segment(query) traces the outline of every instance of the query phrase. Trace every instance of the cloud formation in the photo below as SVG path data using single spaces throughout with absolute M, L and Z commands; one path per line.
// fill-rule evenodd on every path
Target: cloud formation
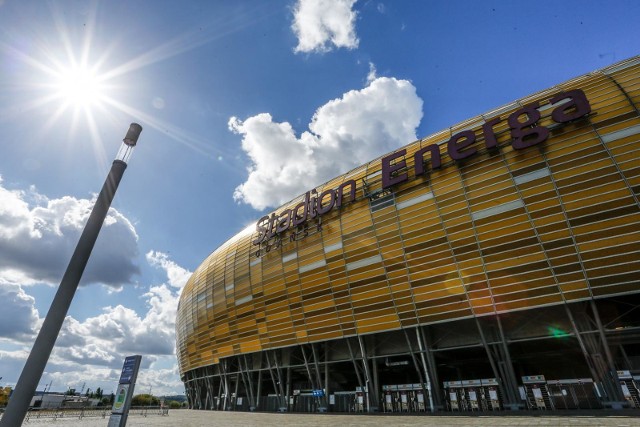
M 121 305 L 104 307 L 99 315 L 80 322 L 70 317 L 65 320 L 57 345 L 60 349 L 58 354 L 66 360 L 71 360 L 81 363 L 108 365 L 122 354 L 173 355 L 175 348 L 175 320 L 180 292 L 191 272 L 179 266 L 162 252 L 152 251 L 147 254 L 147 259 L 151 265 L 163 269 L 169 279 L 167 283 L 151 286 L 147 292 L 142 295 L 147 307 L 147 312 L 141 316 L 130 308 Z
M 386 77 L 372 78 L 368 86 L 361 90 L 352 90 L 320 107 L 313 116 L 309 128 L 298 138 L 289 122 L 275 123 L 271 114 L 263 113 L 241 120 L 232 116 L 229 121 L 229 130 L 242 136 L 242 147 L 251 161 L 246 182 L 237 187 L 234 193 L 234 200 L 249 204 L 258 210 L 281 205 L 296 196 L 336 176 L 416 139 L 415 132 L 422 117 L 422 100 L 416 95 L 416 89 L 409 81 Z
M 295 48 L 294 52 L 328 52 L 334 47 L 352 49 L 357 47 L 359 42 L 355 32 L 355 26 L 356 12 L 351 9 L 356 0 L 299 0 L 294 9 L 294 17 L 292 29 L 298 40 L 298 44 Z
M 25 293 L 19 284 L 13 283 L 0 279 L 0 301 L 2 301 L 2 308 L 4 321 L 0 322 L 0 337 L 22 340 L 32 336 L 39 321 L 39 314 L 35 307 L 35 299 L 31 296 Z
M 61 278 L 90 213 L 94 201 L 67 196 L 57 199 L 48 199 L 32 188 L 26 191 L 5 189 L 0 177 L 0 278 L 13 282 L 18 281 L 24 285 L 39 283 L 58 284 Z M 107 216 L 80 284 L 100 283 L 117 288 L 132 282 L 133 276 L 139 274 L 139 267 L 134 263 L 137 256 L 137 234 L 131 222 L 115 209 L 111 208 Z
M 146 255 L 146 259 L 150 265 L 164 269 L 166 271 L 168 278 L 168 283 L 171 287 L 176 288 L 181 290 L 185 285 L 192 273 L 188 270 L 183 268 L 170 259 L 167 254 L 157 251 L 149 251 Z
M 54 381 L 59 389 L 62 384 L 79 384 L 87 381 L 91 388 L 101 387 L 107 390 L 117 383 L 124 355 L 143 354 L 143 367 L 138 382 L 147 387 L 151 386 L 156 393 L 173 393 L 183 388 L 179 378 L 175 357 L 175 318 L 180 292 L 191 272 L 179 266 L 162 252 L 152 251 L 147 254 L 147 259 L 151 265 L 164 270 L 169 282 L 151 286 L 142 296 L 147 308 L 146 314 L 140 315 L 132 309 L 122 305 L 103 307 L 102 313 L 81 321 L 69 316 L 65 319 L 42 382 Z M 36 325 L 40 322 L 33 298 L 25 293 L 18 284 L 0 282 L 0 297 L 11 302 L 6 308 L 13 321 L 0 324 L 0 339 L 15 344 L 33 341 Z M 28 356 L 27 348 L 13 351 L 0 351 L 0 358 L 18 373 Z

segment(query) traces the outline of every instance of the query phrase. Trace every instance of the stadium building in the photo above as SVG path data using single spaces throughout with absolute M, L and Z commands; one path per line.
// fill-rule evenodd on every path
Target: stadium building
M 177 349 L 181 376 L 191 408 L 223 410 L 407 412 L 639 407 L 640 353 L 640 57 L 635 57 L 501 107 L 387 154 L 305 193 L 264 217 L 220 246 L 196 269 L 182 293 L 177 314 Z

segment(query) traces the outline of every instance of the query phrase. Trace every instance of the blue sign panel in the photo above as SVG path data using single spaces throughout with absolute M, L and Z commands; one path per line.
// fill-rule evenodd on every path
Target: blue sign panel
M 127 357 L 126 356 L 123 366 L 120 379 L 118 384 L 131 384 L 132 380 L 135 370 L 136 364 L 136 360 L 138 356 L 131 356 Z
M 126 357 L 123 366 L 119 382 L 117 394 L 114 399 L 111 415 L 109 420 L 108 427 L 125 427 L 128 417 L 128 412 L 130 407 L 136 380 L 142 356 L 140 355 Z

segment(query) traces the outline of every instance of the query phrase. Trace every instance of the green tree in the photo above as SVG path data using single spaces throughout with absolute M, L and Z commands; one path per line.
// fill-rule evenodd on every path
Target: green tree
M 168 404 L 170 409 L 179 409 L 181 406 L 180 402 L 174 401 L 169 401 Z
M 159 399 L 149 394 L 140 394 L 138 395 L 134 395 L 131 402 L 131 406 L 159 406 Z
M 6 406 L 8 402 L 9 396 L 11 394 L 12 388 L 10 387 L 3 387 L 5 388 L 0 387 L 0 407 L 2 407 Z

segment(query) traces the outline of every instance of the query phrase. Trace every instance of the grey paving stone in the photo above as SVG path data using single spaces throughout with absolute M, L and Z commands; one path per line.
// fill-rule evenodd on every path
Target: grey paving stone
M 295 426 L 312 427 L 340 427 L 344 426 L 365 427 L 391 427 L 436 426 L 440 427 L 483 426 L 499 427 L 506 426 L 566 426 L 570 427 L 589 426 L 622 427 L 640 426 L 640 411 L 625 411 L 621 413 L 568 413 L 560 415 L 540 414 L 539 413 L 505 414 L 492 416 L 412 415 L 382 415 L 310 414 L 291 414 L 228 412 L 181 410 L 171 410 L 168 416 L 151 415 L 146 417 L 139 415 L 129 416 L 127 427 L 159 426 L 202 427 L 208 426 L 223 427 L 291 427 Z M 32 419 L 24 423 L 23 426 L 42 426 L 46 425 L 58 427 L 106 427 L 108 418 L 86 418 L 80 419 L 60 418 L 55 420 L 49 419 Z

